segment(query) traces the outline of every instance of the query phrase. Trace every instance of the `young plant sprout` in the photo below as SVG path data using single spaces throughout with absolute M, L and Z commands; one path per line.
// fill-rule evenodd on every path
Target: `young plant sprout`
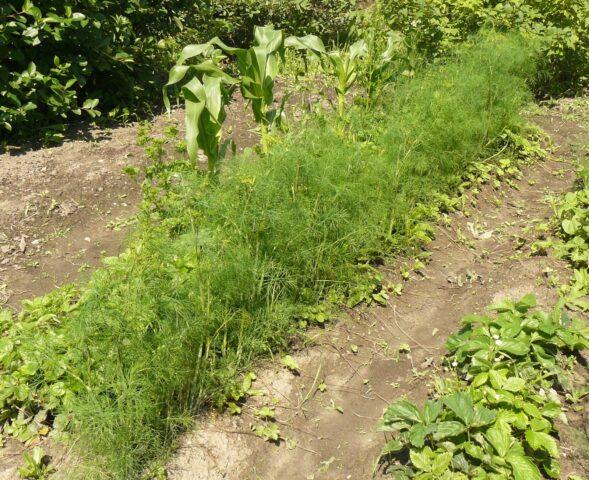
M 216 63 L 221 57 L 219 51 L 209 44 L 191 45 L 184 48 L 175 66 L 171 69 L 168 82 L 163 88 L 164 102 L 169 113 L 170 105 L 167 91 L 170 86 L 176 86 L 182 84 L 181 90 L 185 101 L 185 116 L 187 149 L 189 157 L 192 161 L 196 161 L 199 147 L 207 157 L 209 174 L 215 175 L 218 171 L 220 162 L 223 156 L 222 133 L 222 126 L 226 116 L 225 108 L 238 81 L 231 77 L 218 67 Z M 198 63 L 186 65 L 186 61 L 196 57 Z
M 327 75 L 335 79 L 335 83 L 334 88 L 338 97 L 338 114 L 343 118 L 345 103 L 345 97 L 356 81 L 358 76 L 360 60 L 368 54 L 368 46 L 364 40 L 360 40 L 342 50 L 327 51 L 321 39 L 313 35 L 309 35 L 305 37 L 289 37 L 286 41 L 286 45 L 301 50 L 306 50 L 311 52 L 320 58 L 323 72 Z
M 240 87 L 243 97 L 251 103 L 255 121 L 260 125 L 261 131 L 262 152 L 267 153 L 268 149 L 268 134 L 271 129 L 280 125 L 284 108 L 284 100 L 278 108 L 273 108 L 275 80 L 279 72 L 279 59 L 283 57 L 285 45 L 284 33 L 280 30 L 276 30 L 271 27 L 256 27 L 254 33 L 254 45 L 247 49 L 229 47 L 217 38 L 212 39 L 210 43 L 218 46 L 226 53 L 235 57 L 240 75 Z

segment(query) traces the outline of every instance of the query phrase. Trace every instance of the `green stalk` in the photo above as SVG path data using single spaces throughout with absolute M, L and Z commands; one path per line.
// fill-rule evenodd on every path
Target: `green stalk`
M 338 113 L 341 119 L 344 115 L 345 98 L 345 96 L 343 93 L 339 92 L 338 95 Z
M 268 127 L 265 119 L 263 119 L 260 125 L 261 125 L 261 142 L 262 150 L 263 154 L 267 154 L 269 146 L 268 145 Z
M 209 152 L 207 156 L 207 160 L 208 172 L 210 176 L 214 177 L 217 175 L 218 171 L 219 156 L 218 152 Z

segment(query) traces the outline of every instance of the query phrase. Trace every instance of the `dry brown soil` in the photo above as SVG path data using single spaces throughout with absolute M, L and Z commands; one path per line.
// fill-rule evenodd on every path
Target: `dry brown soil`
M 434 376 L 442 371 L 441 361 L 447 336 L 457 330 L 459 319 L 467 313 L 484 311 L 487 306 L 503 298 L 518 298 L 530 292 L 536 292 L 540 306 L 549 307 L 555 303 L 558 295 L 549 278 L 556 274 L 565 282 L 569 273 L 565 264 L 551 256 L 530 256 L 529 247 L 538 235 L 532 226 L 550 219 L 552 210 L 546 199 L 548 194 L 561 194 L 571 189 L 574 183 L 574 162 L 579 142 L 588 145 L 589 131 L 564 102 L 534 118 L 555 142 L 549 159 L 526 168 L 515 188 L 503 187 L 499 192 L 487 187 L 482 191 L 477 204 L 451 216 L 449 225 L 438 228 L 437 238 L 430 246 L 431 262 L 407 282 L 402 296 L 392 298 L 388 306 L 352 310 L 327 329 L 312 331 L 312 345 L 292 355 L 301 370 L 298 375 L 292 374 L 277 361 L 261 368 L 254 386 L 264 393 L 246 402 L 240 416 L 220 415 L 202 419 L 197 429 L 183 438 L 177 453 L 169 465 L 170 478 L 174 480 L 284 480 L 372 479 L 375 461 L 385 439 L 375 429 L 383 410 L 390 402 L 404 396 L 421 403 L 427 395 Z M 563 479 L 570 473 L 589 475 L 589 442 L 583 428 L 583 415 L 570 412 L 570 427 L 562 427 Z M 264 424 L 255 411 L 264 406 L 274 407 L 281 440 L 276 443 L 265 442 L 252 433 L 252 428 Z M 398 275 L 398 264 L 384 270 L 392 277 Z M 398 351 L 401 344 L 409 344 L 410 354 Z
M 81 139 L 71 139 L 58 146 L 40 149 L 10 148 L 0 156 L 0 305 L 17 308 L 21 300 L 45 294 L 55 287 L 78 279 L 99 265 L 101 257 L 119 254 L 129 231 L 128 224 L 135 214 L 141 198 L 141 178 L 133 179 L 122 171 L 127 166 L 143 167 L 147 162 L 144 147 L 137 144 L 139 124 L 133 124 L 117 128 L 91 130 Z M 243 101 L 239 100 L 228 108 L 229 126 L 233 137 L 240 149 L 256 144 L 257 137 L 251 117 L 245 110 Z M 177 110 L 170 119 L 166 114 L 151 120 L 153 136 L 160 137 L 168 125 L 181 125 L 182 111 Z M 173 151 L 174 141 L 168 139 L 168 150 Z

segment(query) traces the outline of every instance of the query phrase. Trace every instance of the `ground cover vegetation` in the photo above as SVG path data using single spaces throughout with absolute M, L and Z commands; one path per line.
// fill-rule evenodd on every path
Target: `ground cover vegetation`
M 588 188 L 586 166 L 580 165 L 578 189 L 553 199 L 554 215 L 551 226 L 541 224 L 540 229 L 552 231 L 552 237 L 533 244 L 531 254 L 540 255 L 549 252 L 568 261 L 573 272 L 571 281 L 561 285 L 555 280 L 560 299 L 552 312 L 535 311 L 536 299 L 531 293 L 519 301 L 503 301 L 488 308 L 494 315 L 468 315 L 461 320 L 462 329 L 448 338 L 446 364 L 450 373 L 436 380 L 431 397 L 421 407 L 403 399 L 391 404 L 385 412 L 379 427 L 388 438 L 381 457 L 384 471 L 398 479 L 523 479 L 561 478 L 558 422 L 567 423 L 567 411 L 577 408 L 589 392 L 589 387 L 577 370 L 584 367 L 578 354 L 589 347 L 589 328 L 586 321 L 572 317 L 570 311 L 589 312 L 588 251 Z M 567 478 L 578 480 L 579 476 L 571 475 Z
M 408 452 L 408 462 L 394 462 L 386 468 L 394 478 L 403 479 L 541 479 L 543 475 L 552 478 L 560 478 L 559 449 L 555 435 L 555 419 L 566 420 L 562 397 L 567 393 L 570 400 L 578 387 L 573 380 L 576 361 L 575 354 L 589 346 L 589 330 L 585 322 L 572 318 L 559 306 L 551 313 L 532 311 L 536 301 L 532 294 L 516 302 L 505 301 L 490 308 L 497 316 L 471 315 L 462 318 L 463 328 L 447 340 L 448 364 L 456 374 L 440 381 L 436 393 L 421 408 L 404 399 L 389 406 L 381 423 L 381 429 L 392 434 L 382 454 L 388 458 L 399 458 L 404 450 Z
M 535 48 L 520 37 L 488 34 L 456 52 L 447 63 L 416 72 L 413 78 L 404 77 L 378 108 L 350 107 L 345 120 L 327 113 L 309 117 L 260 156 L 250 153 L 232 160 L 214 177 L 200 173 L 189 159 L 163 162 L 161 141 L 150 142 L 154 163 L 149 170 L 139 228 L 127 251 L 94 275 L 89 285 L 80 290 L 70 286 L 26 303 L 18 317 L 3 311 L 2 371 L 4 431 L 26 442 L 41 435 L 73 435 L 95 468 L 90 474 L 127 478 L 139 476 L 152 459 L 166 453 L 176 435 L 189 425 L 191 416 L 203 406 L 239 402 L 246 394 L 239 378 L 258 356 L 286 349 L 302 321 L 322 320 L 312 310 L 321 299 L 330 299 L 334 305 L 372 299 L 382 288 L 371 273 L 382 259 L 419 245 L 432 234 L 427 221 L 437 207 L 443 208 L 446 194 L 459 187 L 469 165 L 494 151 L 507 138 L 504 132 L 520 128 L 519 107 L 531 97 L 527 82 L 535 76 Z
M 531 88 L 560 82 L 555 65 L 563 59 L 557 54 L 538 66 L 538 54 L 554 41 L 542 29 L 522 28 L 522 35 L 487 32 L 470 37 L 486 20 L 465 31 L 442 30 L 442 38 L 429 45 L 411 27 L 427 4 L 412 2 L 401 9 L 411 22 L 391 25 L 390 2 L 382 1 L 367 12 L 351 15 L 356 23 L 340 43 L 332 44 L 339 26 L 347 25 L 349 2 L 337 3 L 332 16 L 325 2 L 298 5 L 303 10 L 314 4 L 318 20 L 284 25 L 286 12 L 264 2 L 257 14 L 276 25 L 251 29 L 252 22 L 223 24 L 197 34 L 178 17 L 165 17 L 178 36 L 158 43 L 159 27 L 129 36 L 131 44 L 149 57 L 151 49 L 137 44 L 140 38 L 152 47 L 159 73 L 147 77 L 150 88 L 177 93 L 186 106 L 187 144 L 175 158 L 164 157 L 163 139 L 144 139 L 152 163 L 148 166 L 137 230 L 122 256 L 109 258 L 86 286 L 68 286 L 24 303 L 21 313 L 1 311 L 0 391 L 3 433 L 28 443 L 42 437 L 74 441 L 84 462 L 77 473 L 83 477 L 136 478 L 148 472 L 152 461 L 163 457 L 201 408 L 236 406 L 248 395 L 248 372 L 258 357 L 286 350 L 302 326 L 323 322 L 340 306 L 383 300 L 387 294 L 375 268 L 389 257 L 419 249 L 433 234 L 429 223 L 482 164 L 498 150 L 521 142 L 519 108 L 532 97 Z M 297 127 L 279 135 L 283 107 L 275 102 L 274 82 L 285 67 L 285 51 L 298 52 L 331 85 L 337 97 L 336 111 L 305 115 Z M 223 133 L 224 109 L 237 89 L 249 101 L 262 136 L 262 147 L 229 159 Z M 120 107 L 122 100 L 106 95 L 93 73 L 85 79 L 102 93 L 85 99 L 90 114 L 97 115 L 98 100 L 110 98 Z M 580 217 L 563 207 L 562 225 L 583 235 Z M 7 15 L 44 18 L 31 2 Z M 514 305 L 510 322 L 519 324 L 524 335 L 528 312 Z M 29 470 L 46 472 L 42 454 L 36 450 L 27 462 Z M 51 30 L 62 20 L 44 20 L 44 27 L 22 37 L 57 34 Z M 195 168 L 199 149 L 208 157 L 208 173 Z M 89 20 L 72 10 L 64 15 L 72 25 Z M 515 448 L 514 455 L 533 472 L 535 463 Z M 176 44 L 183 35 L 198 41 L 180 50 Z M 85 90 L 72 85 L 72 109 Z M 120 73 L 117 66 L 104 76 L 107 86 Z M 142 15 L 153 16 L 150 3 L 137 6 Z M 171 67 L 167 81 L 158 77 L 161 66 Z M 240 23 L 247 26 L 248 40 L 241 43 Z M 214 7 L 218 19 L 234 11 Z M 249 2 L 227 2 L 240 12 Z M 28 122 L 36 108 L 28 107 L 22 123 Z M 7 35 L 20 24 L 0 29 L 0 35 Z M 131 54 L 130 68 L 144 64 Z M 494 10 L 498 6 L 478 5 L 472 9 Z M 560 317 L 548 316 L 558 331 Z M 573 68 L 568 78 L 583 77 Z M 547 459 L 541 468 L 557 468 Z M 504 468 L 512 467 L 503 451 Z M 525 359 L 534 368 L 539 359 Z M 571 350 L 579 345 L 556 345 Z M 322 14 L 334 23 L 320 21 Z

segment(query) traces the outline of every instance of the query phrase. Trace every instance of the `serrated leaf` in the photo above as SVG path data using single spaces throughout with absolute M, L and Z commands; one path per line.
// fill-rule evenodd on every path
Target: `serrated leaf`
M 501 387 L 504 391 L 505 390 L 512 392 L 518 392 L 524 389 L 526 382 L 524 379 L 516 377 L 510 377 L 505 381 Z
M 410 402 L 406 400 L 401 400 L 396 402 L 388 407 L 385 413 L 385 419 L 395 419 L 408 420 L 414 422 L 421 422 L 421 414 L 418 408 L 416 407 Z
M 381 456 L 386 456 L 400 451 L 404 448 L 404 444 L 400 441 L 397 439 L 393 439 L 386 443 L 381 452 Z
M 487 440 L 493 447 L 497 453 L 501 457 L 505 457 L 509 451 L 513 441 L 508 427 L 507 427 L 502 423 L 496 423 L 494 426 L 487 430 L 487 431 L 484 435 Z
M 537 467 L 530 458 L 523 453 L 519 452 L 511 452 L 507 455 L 506 460 L 511 466 L 515 480 L 541 480 L 541 475 Z
M 437 441 L 452 437 L 459 435 L 464 432 L 466 429 L 465 425 L 460 422 L 454 421 L 445 421 L 436 424 L 436 428 L 433 433 L 433 438 Z
M 432 453 L 431 448 L 427 447 L 420 451 L 410 449 L 410 458 L 413 465 L 417 468 L 423 471 L 429 472 L 431 469 L 431 465 L 432 463 L 430 457 Z
M 449 467 L 452 460 L 452 453 L 448 452 L 443 453 L 437 453 L 432 463 L 431 471 L 433 475 L 438 476 L 442 475 Z
M 526 440 L 527 442 L 533 450 L 543 450 L 547 452 L 550 456 L 557 459 L 559 455 L 559 451 L 557 443 L 555 439 L 547 433 L 538 431 L 527 430 L 525 434 Z
M 474 418 L 475 413 L 472 398 L 467 392 L 459 392 L 443 399 L 445 405 L 453 411 L 459 419 L 461 419 L 466 425 L 470 425 Z
M 275 414 L 274 410 L 267 406 L 263 406 L 263 407 L 254 411 L 254 415 L 260 418 L 268 420 L 269 419 L 273 419 L 275 418 Z

